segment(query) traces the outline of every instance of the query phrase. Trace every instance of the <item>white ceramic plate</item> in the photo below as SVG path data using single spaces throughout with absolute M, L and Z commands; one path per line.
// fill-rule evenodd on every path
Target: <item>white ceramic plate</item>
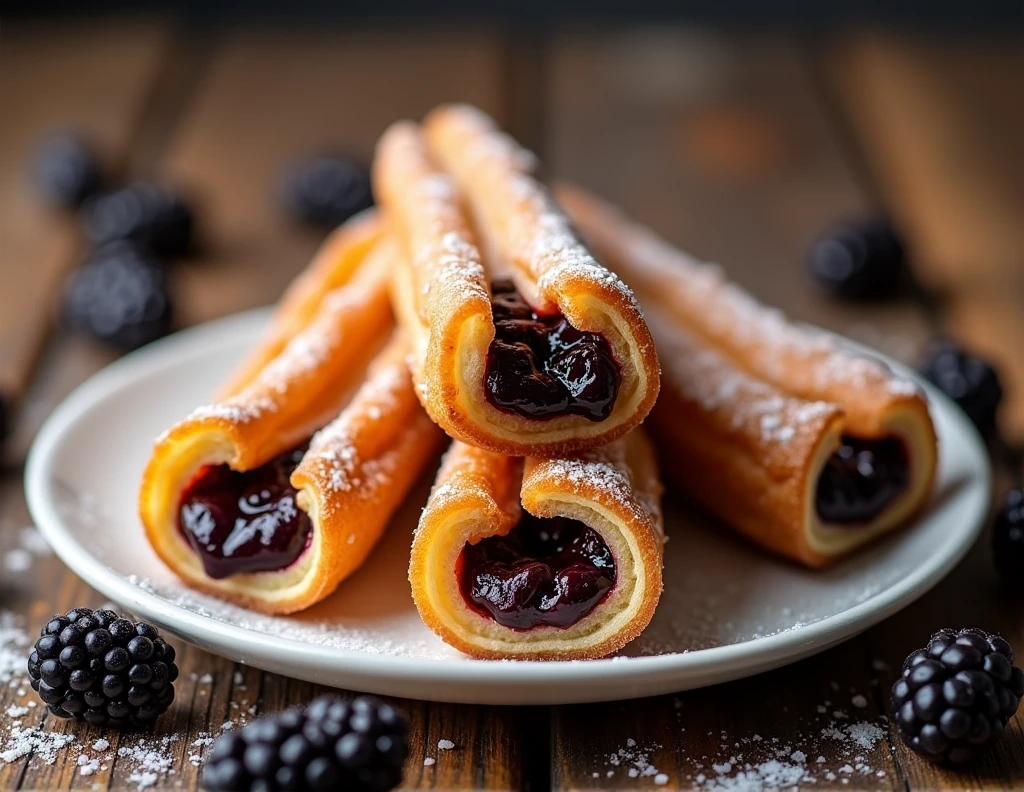
M 326 601 L 294 617 L 264 617 L 188 590 L 160 563 L 145 540 L 136 513 L 136 491 L 153 437 L 205 400 L 262 329 L 269 313 L 256 310 L 185 331 L 118 361 L 83 385 L 53 414 L 35 441 L 26 472 L 27 497 L 34 519 L 62 560 L 92 586 L 125 608 L 210 651 L 264 669 L 343 688 L 422 699 L 493 704 L 556 704 L 638 697 L 704 686 L 764 671 L 823 650 L 869 627 L 916 599 L 949 572 L 976 539 L 986 510 L 991 475 L 984 449 L 975 430 L 952 403 L 929 388 L 940 445 L 938 484 L 929 511 L 915 524 L 829 571 L 812 573 L 768 557 L 680 503 L 668 503 L 665 591 L 652 625 L 619 656 L 599 661 L 532 663 L 470 660 L 444 645 L 421 623 L 413 605 L 406 575 L 410 535 L 429 488 L 429 478 L 420 483 L 365 566 Z

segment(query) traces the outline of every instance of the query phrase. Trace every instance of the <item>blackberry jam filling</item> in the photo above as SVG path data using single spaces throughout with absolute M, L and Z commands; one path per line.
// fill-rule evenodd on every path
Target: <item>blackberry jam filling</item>
M 305 445 L 281 455 L 258 468 L 243 472 L 236 472 L 226 465 L 213 465 L 203 468 L 185 488 L 179 507 L 179 528 L 201 560 L 206 574 L 213 579 L 222 579 L 235 574 L 284 569 L 292 564 L 308 545 L 312 528 L 309 516 L 296 505 L 296 490 L 289 482 L 290 475 L 300 462 L 305 451 Z
M 606 339 L 599 334 L 576 330 L 561 314 L 541 316 L 535 313 L 509 280 L 492 283 L 492 312 L 496 333 L 488 351 L 486 386 L 488 400 L 498 409 L 535 419 L 545 419 L 570 414 L 581 415 L 595 422 L 604 420 L 611 414 L 621 381 L 621 373 Z
M 592 611 L 613 586 L 616 578 L 615 562 L 609 548 L 597 532 L 581 522 L 564 518 L 537 518 L 524 512 L 521 522 L 508 535 L 489 537 L 474 545 L 466 544 L 459 559 L 457 572 L 463 597 L 470 607 L 506 627 L 523 630 L 542 625 L 568 628 Z
M 869 522 L 897 498 L 907 486 L 909 479 L 909 464 L 904 444 L 897 438 L 885 438 L 878 440 L 865 440 L 843 435 L 841 446 L 832 456 L 823 470 L 817 486 L 816 505 L 818 514 L 825 523 L 856 524 Z

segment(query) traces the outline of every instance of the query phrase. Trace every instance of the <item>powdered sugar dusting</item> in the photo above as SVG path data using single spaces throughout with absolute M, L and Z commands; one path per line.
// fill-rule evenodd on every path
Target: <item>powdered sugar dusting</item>
M 23 676 L 26 672 L 25 665 L 27 653 L 27 648 L 30 642 L 29 637 L 23 628 L 23 624 L 20 618 L 8 611 L 0 611 L 0 684 L 9 683 L 17 676 Z
M 824 391 L 853 400 L 869 390 L 898 397 L 911 396 L 920 392 L 914 383 L 894 373 L 883 363 L 850 350 L 825 333 L 792 322 L 779 310 L 763 305 L 741 287 L 729 281 L 719 266 L 700 262 L 669 244 L 647 229 L 616 215 L 609 228 L 594 229 L 595 235 L 617 233 L 619 247 L 626 247 L 637 266 L 627 267 L 634 286 L 656 303 L 668 306 L 679 316 L 687 317 L 690 324 L 720 348 L 743 353 L 744 364 L 754 374 L 777 384 L 791 384 L 795 392 Z
M 575 457 L 547 460 L 538 464 L 529 476 L 551 476 L 575 493 L 589 494 L 595 490 L 605 494 L 630 511 L 638 521 L 656 525 L 661 523 L 656 518 L 661 514 L 660 489 L 649 482 L 634 481 L 633 472 L 626 459 L 626 446 L 624 442 L 619 442 L 583 453 Z
M 823 422 L 839 414 L 840 407 L 821 401 L 807 401 L 790 395 L 778 388 L 741 370 L 722 354 L 700 343 L 687 331 L 654 312 L 649 312 L 648 319 L 658 339 L 664 387 L 678 396 L 699 406 L 701 411 L 717 417 L 719 426 L 728 431 L 747 434 L 767 447 L 787 445 L 803 432 L 816 433 Z
M 788 728 L 786 737 L 764 736 L 759 733 L 732 735 L 725 731 L 707 733 L 707 739 L 685 741 L 691 745 L 711 745 L 705 753 L 685 751 L 671 753 L 668 759 L 679 771 L 678 787 L 719 792 L 761 792 L 765 790 L 788 789 L 835 781 L 842 777 L 869 777 L 876 780 L 888 776 L 892 761 L 886 748 L 886 719 L 880 716 L 877 720 L 838 725 L 827 717 L 786 712 L 786 725 L 803 724 L 794 731 Z M 658 786 L 668 783 L 670 777 L 655 767 L 664 748 L 656 743 L 641 745 L 636 739 L 628 738 L 624 745 L 611 753 L 603 764 L 588 774 L 595 779 L 628 778 Z M 683 725 L 687 712 L 684 699 L 677 697 L 674 704 L 680 732 L 686 737 L 687 726 L 694 727 L 691 721 Z
M 610 286 L 638 310 L 633 294 L 617 275 L 598 262 L 573 231 L 566 217 L 547 191 L 532 175 L 537 165 L 536 158 L 508 135 L 500 131 L 489 117 L 471 108 L 458 107 L 447 111 L 449 122 L 458 128 L 462 149 L 449 154 L 462 160 L 454 169 L 467 193 L 473 198 L 489 229 L 498 236 L 497 245 L 503 258 L 517 266 L 525 266 L 544 298 L 557 302 L 558 292 L 569 278 L 579 278 Z M 502 200 L 483 200 L 484 192 L 503 196 Z M 462 175 L 474 174 L 472 183 Z
M 368 499 L 390 480 L 400 460 L 396 451 L 387 451 L 373 458 L 360 459 L 358 436 L 377 422 L 396 419 L 395 414 L 403 409 L 402 391 L 412 391 L 408 369 L 401 363 L 396 362 L 375 369 L 340 416 L 314 435 L 302 464 L 318 470 L 318 479 L 334 492 L 351 492 Z M 325 508 L 331 502 L 327 499 L 324 503 Z
M 349 616 L 343 604 L 338 615 L 319 618 L 306 614 L 291 617 L 262 615 L 236 605 L 188 589 L 175 580 L 158 583 L 146 578 L 130 576 L 126 580 L 142 590 L 190 612 L 246 630 L 311 645 L 384 656 L 402 656 L 423 659 L 451 659 L 463 656 L 442 642 L 421 622 L 410 600 L 408 610 L 393 613 L 386 626 L 366 625 L 364 620 Z M 350 587 L 345 593 L 358 599 L 359 593 Z M 402 539 L 408 547 L 407 533 Z
M 0 745 L 0 764 L 10 764 L 30 756 L 45 764 L 54 764 L 60 751 L 77 741 L 75 735 L 68 733 L 49 732 L 39 728 L 24 725 L 17 720 L 10 723 L 6 737 Z

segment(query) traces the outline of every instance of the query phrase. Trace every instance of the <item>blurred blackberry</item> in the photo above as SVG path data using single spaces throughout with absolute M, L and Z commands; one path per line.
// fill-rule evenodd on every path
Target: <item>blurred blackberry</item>
M 8 430 L 8 423 L 10 406 L 8 401 L 4 394 L 0 391 L 0 442 L 6 439 Z
M 850 301 L 875 301 L 897 298 L 902 290 L 906 276 L 905 252 L 902 242 L 893 227 L 883 220 L 873 220 L 836 229 L 816 242 L 810 250 L 809 265 L 812 276 L 825 291 L 837 298 Z
M 203 776 L 203 787 L 214 792 L 235 792 L 289 790 L 345 790 L 353 792 L 386 792 L 401 782 L 403 765 L 408 753 L 408 725 L 404 717 L 389 705 L 371 697 L 360 697 L 349 703 L 335 696 L 320 696 L 303 709 L 293 709 L 258 719 L 239 731 L 228 732 L 220 737 L 210 753 Z
M 1024 490 L 1017 488 L 1009 490 L 995 518 L 993 525 L 993 548 L 996 565 L 1004 579 L 1024 591 Z
M 1015 713 L 1024 690 L 1024 672 L 1013 665 L 1013 650 L 1003 638 L 974 628 L 958 630 L 943 629 L 933 635 L 926 648 L 915 651 L 904 662 L 901 678 L 892 687 L 892 705 L 900 735 L 911 749 L 929 761 L 958 764 L 971 760 L 990 748 L 1003 734 L 1007 721 Z
M 286 208 L 299 221 L 320 228 L 331 229 L 374 204 L 368 169 L 349 157 L 322 156 L 298 164 L 286 175 L 283 185 L 283 195 Z
M 46 138 L 38 147 L 33 163 L 35 179 L 40 191 L 51 203 L 66 208 L 74 208 L 101 187 L 101 168 L 94 152 L 83 139 L 73 134 L 67 133 Z
M 116 240 L 127 240 L 145 246 L 158 256 L 176 257 L 185 254 L 191 246 L 193 226 L 193 211 L 181 196 L 162 184 L 149 181 L 139 181 L 122 188 L 92 196 L 83 206 L 83 222 L 86 235 L 98 246 Z
M 986 361 L 967 352 L 948 342 L 939 342 L 932 347 L 921 368 L 921 373 L 960 406 L 985 437 L 991 436 L 995 431 L 997 409 L 1002 399 L 1003 391 L 997 372 Z
M 165 642 L 154 627 L 144 622 L 132 622 L 109 610 L 93 611 L 87 608 L 76 608 L 61 616 L 55 616 L 43 629 L 28 659 L 28 670 L 32 685 L 51 713 L 59 717 L 85 721 L 96 726 L 147 726 L 168 709 L 174 697 L 173 683 L 178 676 L 174 648 Z
M 70 274 L 64 289 L 62 312 L 65 324 L 72 330 L 86 334 L 124 350 L 134 349 L 167 334 L 171 326 L 172 308 L 162 267 L 144 250 L 124 241 L 108 244 L 93 252 L 89 258 Z

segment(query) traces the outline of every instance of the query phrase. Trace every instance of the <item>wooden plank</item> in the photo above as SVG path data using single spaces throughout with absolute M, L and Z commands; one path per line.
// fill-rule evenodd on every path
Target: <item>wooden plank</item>
M 720 262 L 730 274 L 763 301 L 780 307 L 796 318 L 833 329 L 904 358 L 911 358 L 928 333 L 920 313 L 898 305 L 873 307 L 870 311 L 824 299 L 807 283 L 805 256 L 811 243 L 835 223 L 877 212 L 851 173 L 807 80 L 794 48 L 773 42 L 739 41 L 708 33 L 669 28 L 653 32 L 561 39 L 548 57 L 552 80 L 548 100 L 547 164 L 556 176 L 574 180 L 619 203 L 668 238 L 698 256 Z
M 907 304 L 867 308 L 846 306 L 824 299 L 806 282 L 804 257 L 811 241 L 834 223 L 872 210 L 866 192 L 851 171 L 794 45 L 775 39 L 718 35 L 679 28 L 623 35 L 583 35 L 557 39 L 549 56 L 547 164 L 555 177 L 578 181 L 620 204 L 668 238 L 701 257 L 720 262 L 730 275 L 761 299 L 803 319 L 861 339 L 910 359 L 929 334 L 922 312 Z M 553 717 L 555 789 L 624 788 L 651 782 L 644 761 L 668 778 L 654 777 L 672 787 L 691 788 L 730 782 L 789 786 L 801 780 L 825 788 L 900 788 L 913 758 L 893 755 L 883 714 L 887 697 L 874 681 L 872 645 L 863 638 L 784 670 L 708 690 L 602 707 L 559 707 Z
M 919 40 L 874 34 L 848 38 L 823 57 L 840 101 L 860 142 L 873 177 L 904 226 L 922 276 L 948 296 L 948 331 L 996 362 L 1007 386 L 1007 403 L 1001 414 L 1001 428 L 1014 443 L 1024 442 L 1024 358 L 1019 349 L 1024 311 L 1024 155 L 1020 142 L 1024 137 L 1024 47 L 1021 39 L 979 43 L 959 40 Z
M 878 185 L 911 239 L 921 275 L 937 287 L 972 288 L 981 284 L 996 285 L 1009 277 L 1024 278 L 1024 155 L 1019 144 L 1024 134 L 1024 40 L 1018 37 L 999 40 L 932 39 L 872 33 L 853 36 L 830 44 L 823 59 Z
M 107 164 L 116 169 L 122 163 L 171 41 L 170 27 L 158 21 L 47 23 L 5 25 L 3 46 L 0 50 L 0 104 L 5 110 L 0 136 L 0 219 L 4 246 L 0 269 L 0 392 L 15 400 L 21 395 L 51 322 L 59 282 L 79 252 L 75 219 L 47 210 L 35 191 L 28 172 L 34 147 L 47 130 L 69 127 L 81 130 L 98 148 Z
M 295 227 L 282 210 L 279 199 L 280 178 L 290 164 L 323 150 L 349 152 L 368 161 L 377 137 L 394 119 L 419 116 L 441 101 L 473 101 L 504 119 L 503 68 L 498 38 L 478 29 L 444 32 L 354 30 L 349 28 L 290 31 L 249 30 L 230 35 L 212 64 L 168 156 L 166 171 L 194 191 L 201 203 L 202 256 L 180 274 L 176 286 L 181 319 L 187 324 L 275 300 L 285 285 L 308 260 L 321 236 Z

